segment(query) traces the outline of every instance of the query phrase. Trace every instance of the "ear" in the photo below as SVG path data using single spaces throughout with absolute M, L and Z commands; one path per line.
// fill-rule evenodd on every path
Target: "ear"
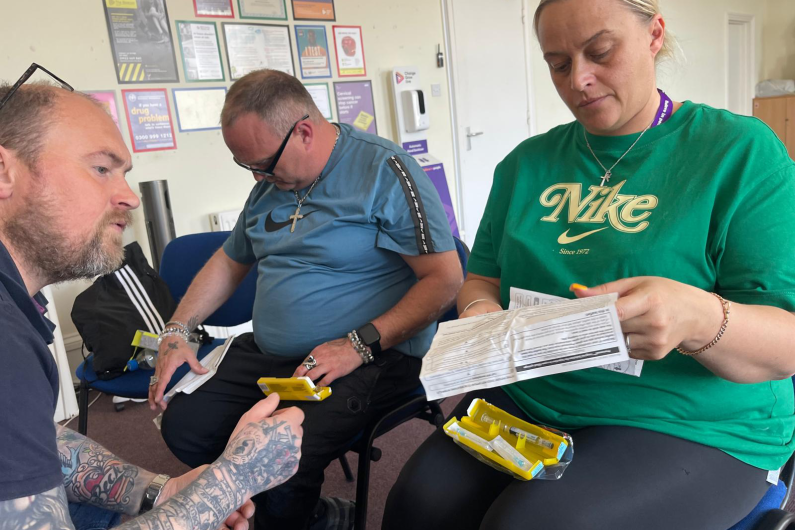
M 297 125 L 295 131 L 299 136 L 301 142 L 305 150 L 311 150 L 316 132 L 316 125 L 309 118 Z
M 9 150 L 0 145 L 0 200 L 6 199 L 10 198 L 13 194 L 16 177 L 15 166 L 19 165 L 19 162 Z
M 665 22 L 661 14 L 655 15 L 650 24 L 649 29 L 651 39 L 650 46 L 650 51 L 654 59 L 662 48 L 665 41 Z

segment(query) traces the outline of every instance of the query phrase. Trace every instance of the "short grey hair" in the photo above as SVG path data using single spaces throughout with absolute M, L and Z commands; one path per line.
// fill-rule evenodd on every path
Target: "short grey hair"
M 659 0 L 617 0 L 633 13 L 644 23 L 650 23 L 655 16 L 661 13 L 659 4 Z M 675 36 L 666 29 L 664 42 L 661 49 L 655 58 L 655 63 L 658 64 L 663 60 L 674 58 L 678 49 L 678 45 Z M 541 0 L 535 12 L 534 19 L 534 28 L 537 34 L 541 13 L 545 6 L 561 0 Z
M 276 135 L 285 135 L 292 125 L 303 116 L 308 114 L 314 123 L 324 119 L 304 85 L 295 77 L 277 70 L 262 69 L 249 73 L 234 83 L 227 94 L 221 116 L 222 127 L 230 127 L 240 116 L 252 112 L 259 116 Z
M 38 81 L 24 84 L 13 94 L 0 111 L 0 146 L 15 152 L 16 156 L 30 168 L 35 171 L 49 125 L 53 123 L 56 114 L 58 98 L 71 94 L 59 86 L 47 81 Z M 0 88 L 0 100 L 4 98 L 12 88 L 13 84 L 1 83 Z M 74 95 L 87 99 L 107 112 L 101 103 L 86 94 L 74 91 Z

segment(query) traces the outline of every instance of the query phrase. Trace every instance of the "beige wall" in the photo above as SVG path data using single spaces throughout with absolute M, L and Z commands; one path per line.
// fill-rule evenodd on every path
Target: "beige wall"
M 726 107 L 726 63 L 725 50 L 727 18 L 727 13 L 754 15 L 756 25 L 756 80 L 763 79 L 763 41 L 762 37 L 766 11 L 765 3 L 760 0 L 661 0 L 661 7 L 667 23 L 667 28 L 676 35 L 683 52 L 678 60 L 662 64 L 658 70 L 658 86 L 669 94 L 675 100 L 690 100 L 721 108 Z M 572 120 L 571 114 L 558 97 L 551 81 L 536 40 L 533 37 L 532 73 L 536 107 L 536 123 L 538 132 L 542 133 L 558 125 Z M 793 22 L 788 25 L 792 30 L 795 20 L 795 0 L 769 0 L 769 3 L 786 4 L 793 15 Z M 539 0 L 528 0 L 530 14 L 534 13 Z M 795 48 L 795 34 L 791 32 L 792 48 Z M 791 59 L 791 64 L 795 67 L 795 59 Z
M 763 42 L 764 52 L 764 79 L 795 79 L 795 0 L 766 0 L 767 9 Z
M 367 72 L 367 78 L 348 78 L 344 80 L 371 79 L 373 83 L 378 131 L 381 136 L 396 140 L 389 80 L 392 67 L 412 65 L 420 69 L 424 87 L 430 95 L 430 83 L 440 83 L 442 97 L 428 97 L 427 103 L 432 125 L 428 135 L 430 151 L 444 162 L 452 185 L 452 151 L 446 70 L 435 67 L 436 45 L 444 43 L 439 2 L 424 0 L 358 0 L 336 0 L 337 23 L 304 22 L 300 24 L 325 24 L 330 45 L 333 49 L 332 24 L 362 25 Z M 0 31 L 3 52 L 0 56 L 0 78 L 13 81 L 33 62 L 40 63 L 80 90 L 116 90 L 118 105 L 122 105 L 120 88 L 168 88 L 172 119 L 176 119 L 171 91 L 173 87 L 229 86 L 230 82 L 133 85 L 117 85 L 101 0 L 42 0 L 34 3 L 3 1 Z M 175 126 L 177 150 L 133 154 L 134 169 L 127 178 L 136 194 L 139 181 L 168 179 L 177 235 L 209 231 L 208 214 L 241 207 L 254 183 L 252 176 L 234 165 L 218 131 L 179 133 Z M 76 282 L 55 287 L 55 300 L 68 347 L 76 340 L 75 329 L 69 316 L 74 298 L 88 283 Z M 192 0 L 166 0 L 173 34 L 175 20 L 214 20 L 194 17 Z M 128 241 L 137 239 L 149 253 L 141 208 L 135 214 L 135 227 L 125 235 Z M 295 64 L 298 68 L 290 0 L 287 1 L 289 21 L 251 21 L 256 22 L 289 24 Z M 332 82 L 339 79 L 309 80 L 305 82 L 329 82 L 333 111 L 336 119 Z M 125 118 L 120 115 L 124 139 L 130 147 Z M 216 19 L 222 48 L 224 44 L 220 20 Z M 177 49 L 180 78 L 184 79 L 180 54 Z M 222 51 L 225 75 L 229 79 L 226 58 Z M 334 75 L 337 68 L 332 60 Z

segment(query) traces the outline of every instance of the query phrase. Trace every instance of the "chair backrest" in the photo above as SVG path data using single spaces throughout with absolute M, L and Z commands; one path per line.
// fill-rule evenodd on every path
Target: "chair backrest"
M 455 236 L 454 239 L 458 256 L 461 263 L 464 278 L 466 278 L 467 272 L 467 264 L 470 252 L 470 251 L 466 244 Z M 454 320 L 458 318 L 457 308 L 455 304 L 451 308 L 438 319 L 438 323 Z
M 193 279 L 210 258 L 223 244 L 229 236 L 231 232 L 208 232 L 181 236 L 171 241 L 164 250 L 159 273 L 168 285 L 172 295 L 177 302 L 181 300 Z M 251 320 L 256 290 L 257 267 L 252 267 L 252 269 L 228 300 L 202 323 L 208 325 L 222 327 L 229 327 L 239 325 Z

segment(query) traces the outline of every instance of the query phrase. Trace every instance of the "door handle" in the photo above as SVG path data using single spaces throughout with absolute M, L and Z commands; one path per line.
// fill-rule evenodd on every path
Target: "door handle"
M 470 127 L 467 127 L 466 130 L 467 145 L 466 150 L 468 151 L 472 149 L 471 140 L 471 138 L 479 136 L 484 134 L 484 131 L 476 131 L 472 132 Z

